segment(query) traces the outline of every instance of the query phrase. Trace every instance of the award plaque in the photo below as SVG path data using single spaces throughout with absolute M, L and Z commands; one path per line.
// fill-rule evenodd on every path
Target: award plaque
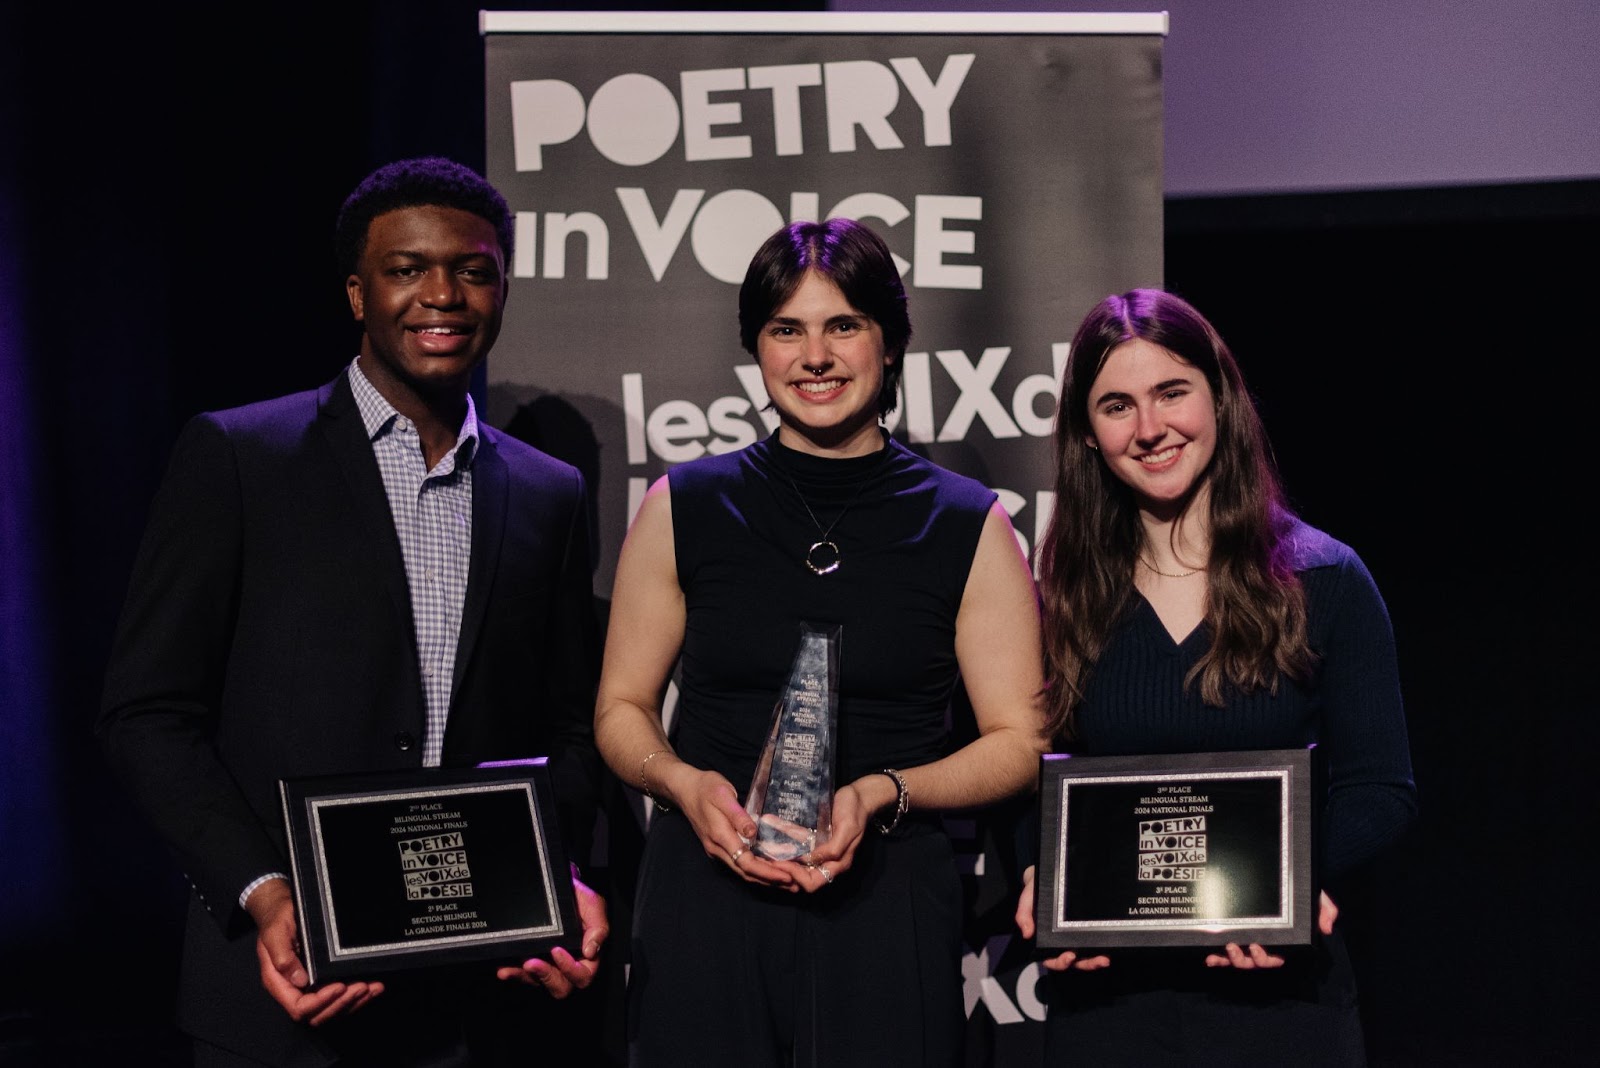
M 482 961 L 517 964 L 560 945 L 580 957 L 581 936 L 570 869 L 556 826 L 547 762 L 541 758 L 468 768 L 438 768 L 279 780 L 303 959 L 312 981 L 374 977 L 381 973 Z
M 805 855 L 830 838 L 833 789 L 835 739 L 838 711 L 838 681 L 841 626 L 801 625 L 801 640 L 793 660 L 787 684 L 778 698 L 766 744 L 759 761 L 745 805 L 758 830 L 750 848 L 771 860 L 793 860 Z
M 1041 758 L 1041 850 L 1035 887 L 1036 943 L 1040 948 L 1093 950 L 1133 947 L 1219 946 L 1228 942 L 1288 947 L 1311 943 L 1319 901 L 1313 873 L 1313 748 L 1146 756 L 1076 757 L 1057 753 Z

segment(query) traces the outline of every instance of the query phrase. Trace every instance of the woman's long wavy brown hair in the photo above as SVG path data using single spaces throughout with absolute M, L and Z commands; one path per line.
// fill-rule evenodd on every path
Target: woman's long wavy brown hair
M 1213 326 L 1185 300 L 1160 290 L 1140 289 L 1104 299 L 1089 312 L 1073 339 L 1063 381 L 1055 431 L 1057 467 L 1054 511 L 1038 557 L 1045 636 L 1051 736 L 1070 742 L 1074 715 L 1111 632 L 1129 609 L 1134 593 L 1134 568 L 1144 538 L 1134 495 L 1089 445 L 1089 392 L 1112 348 L 1138 337 L 1165 349 L 1205 374 L 1217 406 L 1217 445 L 1203 480 L 1209 482 L 1209 586 L 1205 617 L 1213 636 L 1211 646 L 1185 677 L 1185 686 L 1197 686 L 1206 705 L 1222 706 L 1226 689 L 1276 691 L 1280 676 L 1308 679 L 1317 661 L 1307 642 L 1305 593 L 1295 571 L 1288 534 L 1293 521 L 1257 410 L 1231 353 Z

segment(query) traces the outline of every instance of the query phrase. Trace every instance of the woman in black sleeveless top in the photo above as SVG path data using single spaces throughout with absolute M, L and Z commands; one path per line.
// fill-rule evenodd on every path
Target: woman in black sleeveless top
M 848 219 L 786 226 L 757 251 L 739 295 L 742 343 L 757 359 L 779 420 L 774 435 L 745 449 L 680 465 L 653 486 L 627 536 L 618 567 L 596 718 L 597 742 L 614 773 L 648 793 L 655 804 L 639 887 L 628 991 L 630 1059 L 636 1065 L 956 1065 L 962 1062 L 961 883 L 937 812 L 993 803 L 1033 788 L 1043 745 L 1040 636 L 1036 592 L 1008 518 L 991 490 L 917 457 L 883 431 L 910 331 L 902 284 L 886 245 L 868 229 Z M 763 844 L 744 803 L 765 747 L 776 700 L 788 684 L 803 625 L 834 635 L 837 653 L 838 722 L 830 837 L 791 859 Z M 945 714 L 959 675 L 974 708 L 979 737 L 959 749 L 951 743 Z M 661 702 L 675 665 L 682 667 L 672 731 L 662 724 Z

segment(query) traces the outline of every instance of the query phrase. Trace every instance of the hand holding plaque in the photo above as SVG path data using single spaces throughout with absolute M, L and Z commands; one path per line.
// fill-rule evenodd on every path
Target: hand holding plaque
M 788 683 L 778 697 L 769 733 L 744 806 L 758 827 L 751 849 L 768 859 L 782 861 L 799 859 L 830 838 L 838 703 L 839 650 L 842 627 L 801 624 L 801 640 L 792 663 Z
M 544 758 L 473 768 L 434 768 L 282 780 L 279 784 L 291 862 L 291 879 L 306 968 L 312 983 L 474 961 L 523 961 L 560 945 L 577 959 L 582 935 L 570 868 L 554 823 L 554 798 Z
M 1040 864 L 1035 890 L 1035 941 L 1040 948 L 1095 949 L 1130 947 L 1218 946 L 1225 942 L 1295 946 L 1310 943 L 1317 901 L 1312 842 L 1315 802 L 1313 749 L 1135 756 L 1072 757 L 1058 753 L 1042 760 Z

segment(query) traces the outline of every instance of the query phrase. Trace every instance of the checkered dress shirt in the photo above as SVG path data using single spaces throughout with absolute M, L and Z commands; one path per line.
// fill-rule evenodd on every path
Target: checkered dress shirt
M 466 415 L 453 448 L 431 470 L 427 470 L 415 424 L 395 410 L 363 375 L 357 359 L 349 366 L 349 380 L 379 466 L 404 559 L 416 633 L 416 645 L 427 710 L 422 764 L 432 767 L 440 764 L 471 555 L 472 495 L 472 466 L 479 434 L 473 401 L 468 395 Z

